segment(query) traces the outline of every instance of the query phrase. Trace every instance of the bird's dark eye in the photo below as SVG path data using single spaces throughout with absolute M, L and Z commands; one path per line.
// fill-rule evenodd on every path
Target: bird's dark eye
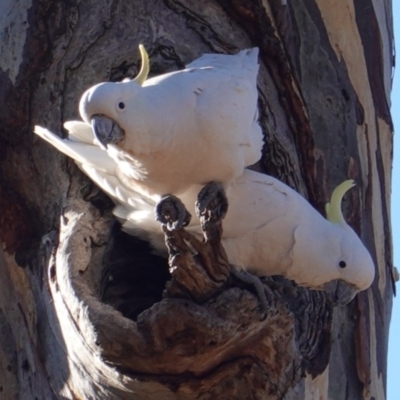
M 347 265 L 345 261 L 340 261 L 339 264 L 340 269 L 341 268 L 345 268 Z
M 119 109 L 121 109 L 121 110 L 125 108 L 125 106 L 124 102 L 119 102 L 118 105 Z

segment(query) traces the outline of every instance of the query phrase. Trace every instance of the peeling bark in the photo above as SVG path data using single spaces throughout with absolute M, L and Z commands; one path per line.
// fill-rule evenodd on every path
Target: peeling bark
M 199 399 L 385 399 L 387 342 L 394 282 L 389 218 L 392 152 L 392 126 L 389 112 L 393 50 L 391 1 L 327 0 L 282 1 L 278 0 L 206 0 L 198 3 L 185 0 L 117 1 L 6 1 L 0 7 L 0 210 L 0 276 L 0 397 L 10 399 L 60 398 Z M 275 176 L 303 194 L 320 211 L 337 183 L 352 177 L 358 186 L 344 206 L 345 215 L 369 249 L 377 265 L 377 276 L 372 289 L 362 293 L 347 307 L 332 310 L 322 293 L 307 291 L 275 276 L 263 282 L 274 293 L 266 315 L 251 288 L 235 280 L 217 239 L 211 245 L 195 244 L 204 258 L 194 259 L 190 248 L 186 248 L 187 237 L 165 230 L 172 250 L 172 281 L 166 260 L 151 254 L 147 244 L 122 234 L 111 216 L 112 203 L 66 158 L 32 135 L 32 126 L 37 123 L 62 132 L 62 121 L 77 118 L 77 104 L 82 91 L 96 83 L 135 75 L 138 68 L 137 44 L 143 43 L 149 51 L 152 75 L 177 69 L 206 52 L 233 53 L 248 46 L 260 46 L 259 102 L 260 118 L 266 141 L 263 158 L 255 168 Z M 208 232 L 218 238 L 218 223 Z M 183 280 L 190 290 L 181 288 Z

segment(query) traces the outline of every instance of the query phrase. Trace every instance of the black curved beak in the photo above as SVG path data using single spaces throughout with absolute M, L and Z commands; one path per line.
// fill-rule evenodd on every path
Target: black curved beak
M 91 119 L 91 123 L 94 134 L 96 138 L 99 142 L 101 147 L 106 150 L 108 144 L 116 144 L 124 138 L 125 134 L 124 130 L 113 120 L 103 115 L 94 115 Z
M 342 306 L 347 304 L 355 297 L 359 290 L 352 285 L 342 280 L 334 280 L 324 285 L 324 289 L 328 297 L 334 306 Z

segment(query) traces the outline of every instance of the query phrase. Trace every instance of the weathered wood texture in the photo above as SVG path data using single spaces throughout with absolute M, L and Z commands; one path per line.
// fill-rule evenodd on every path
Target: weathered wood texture
M 389 217 L 392 150 L 392 128 L 389 109 L 393 56 L 391 0 L 287 0 L 285 6 L 281 0 L 205 0 L 93 1 L 6 0 L 0 3 L 0 238 L 4 252 L 0 260 L 0 399 L 94 398 L 171 399 L 213 398 L 330 399 L 385 399 L 387 339 L 394 285 Z M 138 68 L 137 44 L 144 43 L 151 56 L 151 75 L 176 69 L 206 52 L 232 53 L 249 46 L 260 46 L 260 114 L 266 140 L 265 153 L 257 168 L 284 181 L 306 196 L 320 212 L 335 185 L 347 178 L 354 178 L 359 186 L 349 194 L 344 214 L 365 242 L 376 262 L 377 275 L 372 289 L 360 294 L 348 307 L 333 310 L 331 353 L 328 366 L 321 344 L 325 343 L 322 334 L 311 349 L 302 349 L 300 338 L 313 336 L 313 323 L 331 315 L 320 296 L 301 289 L 297 310 L 289 297 L 298 295 L 290 289 L 272 308 L 265 321 L 260 321 L 255 297 L 242 288 L 229 287 L 201 306 L 190 300 L 160 299 L 168 274 L 165 262 L 150 255 L 146 244 L 121 236 L 110 217 L 111 203 L 62 155 L 33 135 L 32 126 L 39 123 L 61 133 L 63 121 L 77 118 L 77 103 L 82 92 L 96 82 L 134 76 Z M 215 345 L 225 344 L 220 353 L 212 350 Z M 304 317 L 299 326 L 298 314 Z M 280 375 L 279 382 L 270 377 Z M 317 314 L 315 321 L 306 319 Z

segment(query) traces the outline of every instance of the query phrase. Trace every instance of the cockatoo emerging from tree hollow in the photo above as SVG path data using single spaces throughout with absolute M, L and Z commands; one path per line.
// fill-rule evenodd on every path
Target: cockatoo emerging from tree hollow
M 335 189 L 326 208 L 327 220 L 299 194 L 283 183 L 267 175 L 243 169 L 257 160 L 261 147 L 258 123 L 250 115 L 257 110 L 253 94 L 256 89 L 254 80 L 243 85 L 251 106 L 242 105 L 230 110 L 246 109 L 248 133 L 221 129 L 219 123 L 225 126 L 225 119 L 230 117 L 218 91 L 213 89 L 232 84 L 233 89 L 223 89 L 230 96 L 237 92 L 237 82 L 245 79 L 237 70 L 244 67 L 243 60 L 257 52 L 245 50 L 236 56 L 206 55 L 190 64 L 187 69 L 148 80 L 146 86 L 133 81 L 117 84 L 100 84 L 85 92 L 80 103 L 80 111 L 85 122 L 71 121 L 64 123 L 70 137 L 64 140 L 42 127 L 36 126 L 34 132 L 74 160 L 77 164 L 93 181 L 117 203 L 113 213 L 120 220 L 125 231 L 148 241 L 158 250 L 166 252 L 163 233 L 154 217 L 154 209 L 165 194 L 177 194 L 192 215 L 197 196 L 207 179 L 223 182 L 230 208 L 225 218 L 222 242 L 230 262 L 239 269 L 245 269 L 260 275 L 282 275 L 300 285 L 317 290 L 326 290 L 336 302 L 344 304 L 351 300 L 357 292 L 368 288 L 374 279 L 375 267 L 369 253 L 359 238 L 342 217 L 341 204 L 343 196 L 353 185 L 353 181 L 345 181 Z M 199 94 L 189 97 L 186 86 L 201 88 L 204 94 L 210 88 L 209 96 L 202 100 Z M 199 237 L 203 236 L 199 222 L 193 219 L 186 229 Z M 202 110 L 193 121 L 184 113 L 186 100 L 193 115 L 197 106 Z M 158 85 L 161 93 L 168 93 L 168 100 L 162 103 L 156 94 Z M 229 64 L 226 57 L 231 57 L 234 80 L 223 75 L 229 74 Z M 139 95 L 147 86 L 151 86 L 152 95 L 148 97 Z M 139 117 L 137 121 L 128 116 L 120 117 L 128 110 Z M 167 89 L 169 80 L 184 91 Z M 217 112 L 216 121 L 208 123 L 211 118 L 206 112 Z M 111 112 L 104 117 L 109 110 L 106 93 L 111 93 Z M 221 67 L 225 73 L 212 72 L 201 75 L 209 70 Z M 169 114 L 164 126 L 155 121 Z M 145 77 L 148 67 L 144 66 L 139 76 Z M 235 157 L 240 159 L 241 170 L 235 166 Z M 97 103 L 95 111 L 90 108 L 95 98 Z M 121 84 L 126 90 L 114 89 Z M 183 95 L 185 101 L 174 98 Z M 210 101 L 210 107 L 205 106 L 206 99 Z M 141 112 L 134 112 L 132 107 L 137 107 Z M 136 133 L 131 135 L 132 123 Z M 199 159 L 196 154 L 198 150 L 202 155 Z M 195 119 L 200 127 L 193 126 Z M 209 76 L 213 84 L 206 82 Z M 125 106 L 119 110 L 121 101 Z M 203 135 L 204 128 L 210 130 Z

